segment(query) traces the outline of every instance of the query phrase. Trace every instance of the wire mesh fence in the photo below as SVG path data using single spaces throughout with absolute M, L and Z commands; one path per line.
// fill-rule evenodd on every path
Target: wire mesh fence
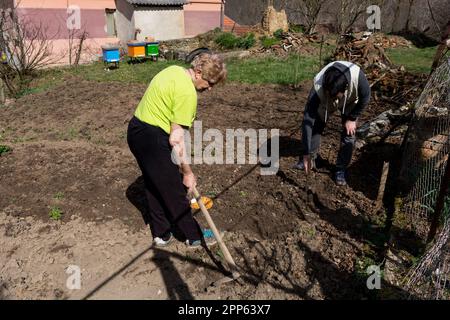
M 402 169 L 400 175 L 403 193 L 406 195 L 403 200 L 403 211 L 407 216 L 416 232 L 420 236 L 425 237 L 429 227 L 430 219 L 439 190 L 450 150 L 450 114 L 449 110 L 450 98 L 449 88 L 450 84 L 450 59 L 439 67 L 431 77 L 417 103 L 414 116 L 410 126 L 404 150 L 402 162 Z
M 445 299 L 450 299 L 450 220 L 447 216 L 443 227 L 432 247 L 425 254 L 420 261 L 418 265 L 411 269 L 407 276 L 406 289 L 412 296 L 424 299 L 434 299 L 438 300 Z
M 424 241 L 433 228 L 433 219 L 436 215 L 437 202 L 442 202 L 438 213 L 442 213 L 439 221 L 442 225 L 440 232 L 433 245 L 425 254 L 419 262 L 407 275 L 406 289 L 421 298 L 432 299 L 450 299 L 450 221 L 449 217 L 450 203 L 450 195 L 441 193 L 447 191 L 449 182 L 445 180 L 450 147 L 450 58 L 442 63 L 431 76 L 415 107 L 414 115 L 405 142 L 400 175 L 401 187 L 404 195 L 403 199 L 402 212 L 405 214 L 411 228 Z

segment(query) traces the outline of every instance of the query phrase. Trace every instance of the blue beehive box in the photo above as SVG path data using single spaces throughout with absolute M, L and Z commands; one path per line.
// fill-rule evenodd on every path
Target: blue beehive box
M 121 61 L 120 60 L 120 55 L 119 48 L 117 47 L 111 47 L 107 48 L 103 48 L 103 58 L 104 62 L 112 63 Z

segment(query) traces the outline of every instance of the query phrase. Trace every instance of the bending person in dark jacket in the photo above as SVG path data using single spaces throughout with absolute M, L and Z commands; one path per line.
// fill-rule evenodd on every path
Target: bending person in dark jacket
M 345 172 L 351 161 L 354 145 L 356 140 L 355 136 L 358 118 L 369 103 L 370 97 L 370 87 L 366 77 L 360 67 L 353 63 L 342 61 L 336 61 L 326 66 L 314 79 L 314 86 L 311 91 L 305 108 L 302 129 L 303 154 L 299 162 L 295 168 L 308 172 L 315 167 L 315 161 L 320 145 L 320 140 L 328 119 L 333 113 L 339 110 L 341 114 L 343 129 L 341 137 L 341 145 L 336 164 L 336 183 L 341 186 L 346 185 Z

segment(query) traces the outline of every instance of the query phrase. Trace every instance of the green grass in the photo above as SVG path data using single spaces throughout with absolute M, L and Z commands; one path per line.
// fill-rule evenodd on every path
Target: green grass
M 290 84 L 297 84 L 302 81 L 313 78 L 315 74 L 319 71 L 319 62 L 316 57 L 306 56 L 292 55 L 285 59 L 272 57 L 244 59 L 246 60 L 236 59 L 228 61 L 228 79 L 231 81 L 254 84 L 268 83 L 289 85 Z
M 137 83 L 144 83 L 148 84 L 154 76 L 162 70 L 172 65 L 179 65 L 184 66 L 183 62 L 175 61 L 162 61 L 154 62 L 146 61 L 146 62 L 134 64 L 121 63 L 119 68 L 114 70 L 106 71 L 103 63 L 96 63 L 88 65 L 84 65 L 68 70 L 71 74 L 82 77 L 88 80 L 107 82 L 112 81 L 116 82 Z
M 68 68 L 48 68 L 50 69 L 45 69 L 38 71 L 37 75 L 31 83 L 30 87 L 26 88 L 19 92 L 17 98 L 28 95 L 29 94 L 33 94 L 47 91 L 49 89 L 59 84 L 64 78 L 67 73 L 66 70 Z
M 294 85 L 306 80 L 312 79 L 320 69 L 318 56 L 292 54 L 286 58 L 274 57 L 267 57 L 243 59 L 230 59 L 226 61 L 228 69 L 228 81 L 255 84 L 269 84 Z M 168 66 L 175 65 L 186 66 L 182 61 L 161 61 L 155 62 L 147 61 L 142 63 L 132 64 L 122 62 L 117 70 L 106 71 L 103 63 L 97 63 L 86 65 L 82 65 L 76 68 L 64 67 L 44 70 L 39 73 L 38 79 L 34 80 L 31 87 L 22 93 L 23 95 L 45 91 L 57 85 L 70 76 L 76 76 L 87 80 L 103 82 L 118 82 L 130 84 L 137 83 L 148 84 L 155 75 Z M 387 50 L 387 54 L 396 65 L 404 65 L 407 70 L 416 73 L 428 73 L 437 47 L 421 48 L 399 48 Z M 324 45 L 322 55 L 323 63 L 330 57 L 335 47 L 328 45 Z M 321 44 L 312 44 L 319 47 Z
M 263 37 L 260 38 L 261 45 L 265 48 L 267 49 L 271 47 L 276 44 L 279 44 L 280 42 L 280 40 L 276 38 L 263 36 Z
M 421 48 L 414 47 L 410 48 L 401 48 L 389 49 L 385 51 L 394 64 L 399 65 L 403 65 L 407 71 L 414 73 L 428 73 L 431 71 L 431 67 L 436 51 L 437 47 L 433 47 Z
M 336 49 L 336 45 L 332 44 L 325 43 L 321 45 L 321 43 L 311 43 L 310 45 L 318 49 L 318 53 L 317 60 L 321 59 L 320 58 L 320 49 L 322 46 L 322 65 L 324 66 L 326 65 L 333 60 L 333 56 Z
M 167 61 L 151 62 L 147 61 L 142 63 L 130 64 L 123 62 L 118 69 L 107 71 L 103 63 L 95 63 L 83 65 L 76 67 L 60 67 L 43 70 L 33 82 L 30 88 L 26 89 L 22 94 L 23 95 L 45 91 L 61 83 L 65 79 L 71 76 L 76 76 L 88 80 L 103 82 L 141 83 L 148 84 L 155 75 L 166 67 L 173 65 L 185 65 L 181 62 L 177 61 Z
M 232 33 L 226 32 L 219 33 L 215 39 L 215 43 L 224 49 L 232 49 L 237 48 L 248 49 L 254 46 L 256 43 L 255 35 L 252 33 L 248 33 L 245 35 L 240 37 L 236 36 Z
M 315 73 L 319 71 L 319 62 L 317 57 L 292 55 L 285 59 L 273 57 L 242 59 L 232 59 L 227 61 L 228 75 L 228 81 L 255 84 L 263 83 L 282 84 L 296 84 L 304 80 L 313 78 Z M 43 74 L 36 87 L 32 88 L 29 92 L 37 92 L 45 90 L 56 84 L 67 76 L 78 76 L 87 80 L 103 82 L 139 83 L 148 84 L 155 75 L 168 66 L 175 65 L 186 66 L 183 62 L 177 61 L 160 61 L 158 62 L 148 62 L 136 64 L 121 63 L 120 67 L 116 70 L 106 71 L 104 67 L 103 63 L 97 63 L 79 66 L 78 68 L 66 68 L 54 69 L 54 72 L 49 71 Z

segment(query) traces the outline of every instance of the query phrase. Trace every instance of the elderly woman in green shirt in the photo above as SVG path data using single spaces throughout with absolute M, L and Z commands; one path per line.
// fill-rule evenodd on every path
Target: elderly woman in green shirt
M 212 243 L 214 239 L 211 230 L 202 230 L 192 216 L 189 199 L 187 195 L 196 185 L 196 178 L 185 158 L 184 130 L 189 129 L 192 125 L 196 115 L 197 105 L 197 91 L 211 90 L 213 86 L 225 80 L 227 73 L 225 65 L 219 56 L 207 53 L 202 53 L 193 60 L 191 68 L 187 69 L 179 66 L 172 66 L 165 69 L 155 76 L 151 82 L 129 123 L 128 132 L 128 144 L 143 174 L 150 215 L 150 226 L 154 240 L 155 246 L 167 246 L 173 239 L 173 233 L 176 229 L 184 235 L 186 243 L 189 247 L 200 247 L 203 239 L 208 244 Z M 172 148 L 178 154 L 180 161 L 178 165 L 172 161 Z

